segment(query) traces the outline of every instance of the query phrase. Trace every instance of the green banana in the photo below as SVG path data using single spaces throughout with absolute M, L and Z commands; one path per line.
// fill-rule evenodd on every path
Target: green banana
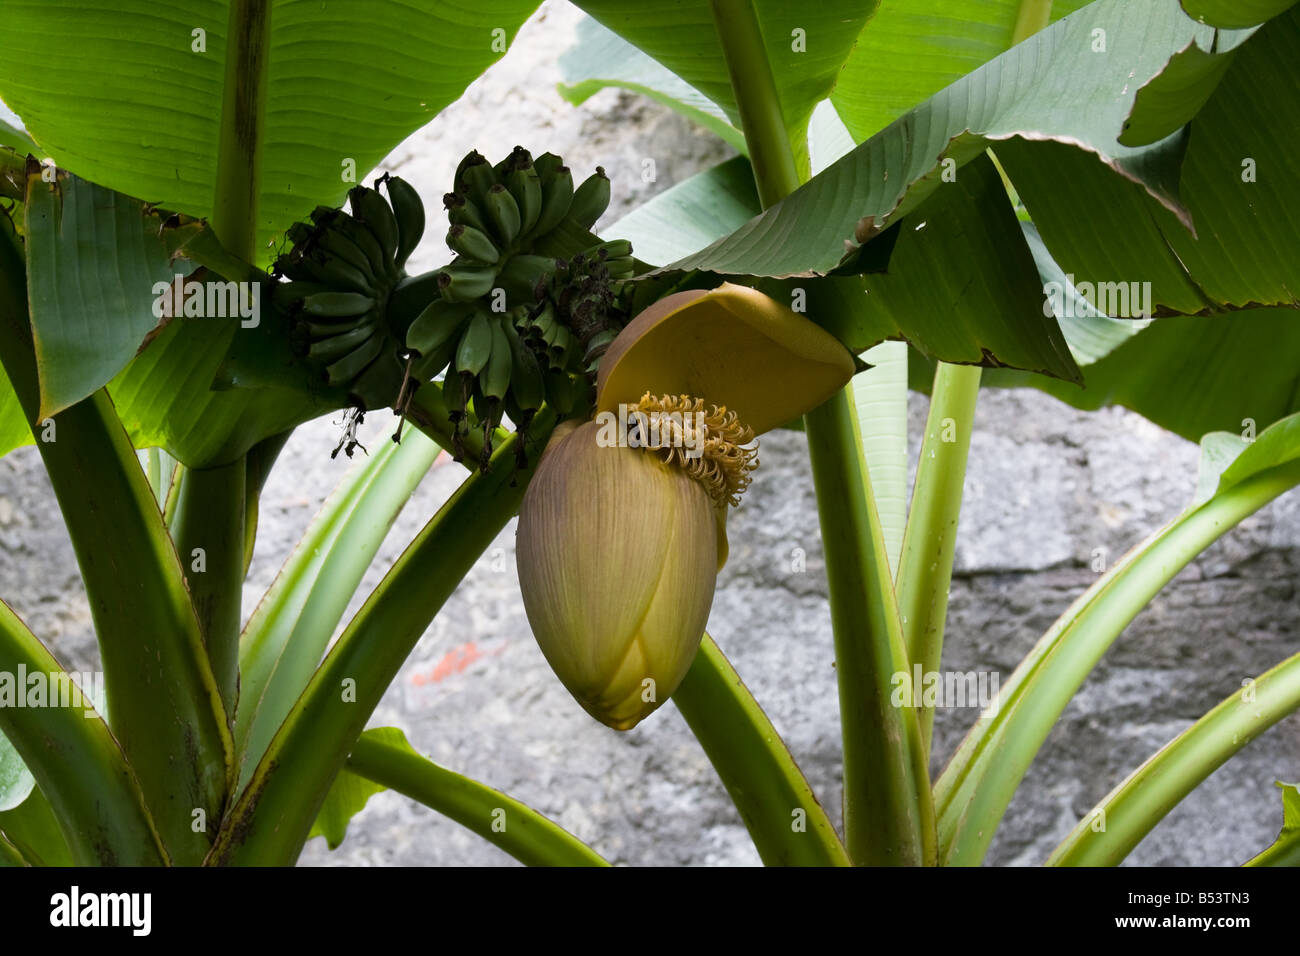
M 313 316 L 331 318 L 346 317 L 363 315 L 375 307 L 375 300 L 370 296 L 353 292 L 326 291 L 309 295 L 302 299 L 302 311 Z
M 482 311 L 476 311 L 461 338 L 455 359 L 457 369 L 461 374 L 478 375 L 487 364 L 492 350 L 493 339 L 492 324 L 488 314 Z
M 354 218 L 372 232 L 382 248 L 386 260 L 396 261 L 400 240 L 397 222 L 392 209 L 382 195 L 375 190 L 359 185 L 349 190 L 348 197 Z
M 443 298 L 450 302 L 465 302 L 480 298 L 491 291 L 496 281 L 496 270 L 491 267 L 483 267 L 454 263 L 441 270 L 438 274 L 439 289 Z
M 327 363 L 333 362 L 343 357 L 372 337 L 375 331 L 374 325 L 366 324 L 334 336 L 316 340 L 311 343 L 308 350 L 308 358 Z
M 415 320 L 407 331 L 406 346 L 428 357 L 457 335 L 476 308 L 475 303 L 450 303 L 440 299 L 430 304 Z
M 449 222 L 453 225 L 466 225 L 485 233 L 490 230 L 487 221 L 482 212 L 477 205 L 468 201 L 465 196 L 459 193 L 449 193 L 444 195 L 444 205 L 447 210 Z
M 369 295 L 374 291 L 370 279 L 348 264 L 336 258 L 326 259 L 304 256 L 295 251 L 277 260 L 276 269 L 294 281 L 304 280 L 336 290 L 342 289 Z
M 359 375 L 379 354 L 383 346 L 380 336 L 372 336 L 357 348 L 326 368 L 326 377 L 329 384 L 333 385 L 348 384 Z
M 537 171 L 544 187 L 548 184 L 550 180 L 564 165 L 561 156 L 547 152 L 533 159 L 533 166 Z
M 472 165 L 465 169 L 459 182 L 457 191 L 465 195 L 467 202 L 478 205 L 481 212 L 485 212 L 485 202 L 488 191 L 499 182 L 493 169 L 485 163 Z
M 568 167 L 560 166 L 548 181 L 543 180 L 543 193 L 542 204 L 537 221 L 533 228 L 534 236 L 543 236 L 560 224 L 568 213 L 574 196 L 574 186 L 571 172 Z
M 512 364 L 510 389 L 512 398 L 520 410 L 530 412 L 539 409 L 545 398 L 544 385 L 541 368 L 534 353 L 523 341 L 513 323 L 507 320 L 505 332 L 509 343 Z
M 510 321 L 503 316 L 491 322 L 492 345 L 488 360 L 480 377 L 480 383 L 484 396 L 497 402 L 502 400 L 510 386 L 513 362 L 510 344 L 504 326 Z
M 403 363 L 392 350 L 388 350 L 377 357 L 356 380 L 350 390 L 353 395 L 361 399 L 366 410 L 386 405 L 390 407 L 396 402 L 405 371 Z
M 504 248 L 512 245 L 519 236 L 521 227 L 521 215 L 519 205 L 506 187 L 497 182 L 489 188 L 483 204 L 494 232 Z
M 602 242 L 587 249 L 584 253 L 589 259 L 599 259 L 601 252 L 605 253 L 606 259 L 612 259 L 631 256 L 632 248 L 630 241 L 623 239 L 616 239 Z
M 476 150 L 471 150 L 459 163 L 454 174 L 453 181 L 454 186 L 458 189 L 461 187 L 464 175 L 470 167 L 478 165 L 487 165 L 489 160 Z
M 611 186 L 603 168 L 598 166 L 595 173 L 576 188 L 569 211 L 568 217 L 583 228 L 590 229 L 603 213 L 609 204 L 611 193 Z
M 411 376 L 421 382 L 429 382 L 440 372 L 447 368 L 458 347 L 458 340 L 454 335 L 429 353 L 422 353 L 412 362 Z
M 457 224 L 449 229 L 446 240 L 447 245 L 460 256 L 487 265 L 496 264 L 500 258 L 500 251 L 488 235 L 472 226 Z
M 413 187 L 404 180 L 396 176 L 387 174 L 380 180 L 387 188 L 389 200 L 397 223 L 399 239 L 395 263 L 399 269 L 403 267 L 423 236 L 426 221 L 424 204 Z
M 530 234 L 538 222 L 542 205 L 542 190 L 540 178 L 530 160 L 527 166 L 516 166 L 507 179 L 507 187 L 517 206 L 520 216 L 520 233 L 526 235 Z
M 385 275 L 385 270 L 376 271 L 365 252 L 337 227 L 344 217 L 340 217 L 327 226 L 318 226 L 304 249 L 305 254 L 319 254 L 326 258 L 333 257 L 340 258 L 368 277 L 374 284 L 376 277 Z
M 336 231 L 356 247 L 361 250 L 370 266 L 370 272 L 380 281 L 395 275 L 392 259 L 384 259 L 384 251 L 374 233 L 345 213 L 336 209 L 338 216 L 330 220 L 328 228 Z

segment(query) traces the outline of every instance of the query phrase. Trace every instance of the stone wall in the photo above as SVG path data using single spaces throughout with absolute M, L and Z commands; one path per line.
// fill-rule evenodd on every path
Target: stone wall
M 755 864 L 759 860 L 724 790 L 671 702 L 629 734 L 612 732 L 585 716 L 552 675 L 531 636 L 518 594 L 511 524 L 463 582 L 416 648 L 373 718 L 372 726 L 398 725 L 418 749 L 445 766 L 500 788 L 553 817 L 614 862 L 636 865 Z M 991 392 L 980 398 L 959 536 L 944 668 L 997 671 L 1004 680 L 1042 632 L 1092 580 L 1093 549 L 1105 548 L 1111 561 L 1180 511 L 1194 491 L 1197 448 L 1120 409 L 1084 416 L 1034 391 Z M 1139 763 L 1248 678 L 1296 651 L 1300 627 L 1300 495 L 1291 494 L 1251 518 L 1182 573 L 1128 629 L 1074 699 L 1032 768 L 993 845 L 991 864 L 1038 864 L 1091 806 Z M 817 518 L 803 435 L 783 431 L 765 437 L 757 479 L 730 521 L 731 558 L 721 577 L 709 627 L 792 749 L 833 819 L 839 823 L 841 757 L 832 643 Z M 577 22 L 573 9 L 550 0 L 503 59 L 442 117 L 397 148 L 384 166 L 411 180 L 431 207 L 430 233 L 412 268 L 431 268 L 443 262 L 437 202 L 460 156 L 475 146 L 494 160 L 517 143 L 562 154 L 578 175 L 601 163 L 613 179 L 615 199 L 607 220 L 730 153 L 720 142 L 646 100 L 608 90 L 576 110 L 557 97 L 554 59 Z M 0 460 L 0 593 L 72 668 L 92 667 L 96 656 L 88 608 L 65 531 L 36 451 L 25 448 Z M 1244 750 L 1179 807 L 1139 846 L 1130 864 L 1237 864 L 1273 840 L 1281 821 L 1275 780 L 1300 778 L 1300 718 L 1292 717 Z M 307 865 L 499 865 L 514 861 L 467 831 L 398 795 L 382 793 L 356 819 L 339 851 L 312 840 L 302 860 Z M 295 433 L 265 489 L 257 550 L 244 592 L 248 612 L 349 462 L 330 458 L 340 426 L 320 419 Z M 461 467 L 443 460 L 415 492 L 362 586 L 365 594 L 464 476 Z M 936 724 L 936 772 L 975 716 L 971 710 L 940 711 Z M 926 399 L 913 395 L 910 410 L 913 457 L 924 421 Z M 370 421 L 365 444 L 384 442 L 392 421 Z M 656 159 L 657 182 L 640 180 L 644 157 Z M 794 571 L 793 549 L 806 552 L 806 569 Z

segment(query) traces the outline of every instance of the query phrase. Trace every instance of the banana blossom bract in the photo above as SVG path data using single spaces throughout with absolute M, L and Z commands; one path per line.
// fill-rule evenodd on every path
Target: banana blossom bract
M 738 445 L 803 414 L 842 388 L 855 369 L 844 345 L 815 324 L 755 290 L 725 283 L 715 290 L 682 292 L 665 297 L 635 317 L 608 347 L 597 380 L 596 421 L 563 424 L 553 435 L 523 500 L 518 528 L 517 561 L 526 614 L 541 649 L 562 683 L 590 714 L 614 729 L 629 730 L 667 699 L 686 675 L 706 626 L 718 570 L 726 558 L 725 511 L 745 487 L 755 456 Z M 627 442 L 611 423 L 618 421 L 621 411 L 685 410 L 689 424 L 665 435 L 694 439 L 702 452 L 693 458 L 667 440 L 647 448 L 644 433 Z

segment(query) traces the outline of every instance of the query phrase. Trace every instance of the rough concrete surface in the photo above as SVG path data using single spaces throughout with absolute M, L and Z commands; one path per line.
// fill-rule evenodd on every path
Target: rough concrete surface
M 370 723 L 402 727 L 415 747 L 441 764 L 500 788 L 549 815 L 616 863 L 639 865 L 750 865 L 759 860 L 721 784 L 671 702 L 629 734 L 608 730 L 585 715 L 552 675 L 532 638 L 517 591 L 513 521 L 461 584 L 416 648 Z M 1197 448 L 1122 409 L 1081 414 L 1035 391 L 982 394 L 965 490 L 944 668 L 997 671 L 1004 681 L 1037 638 L 1092 580 L 1095 548 L 1112 561 L 1183 509 L 1195 487 Z M 1241 684 L 1297 650 L 1300 627 L 1300 496 L 1293 494 L 1264 509 L 1195 561 L 1137 618 L 1082 687 L 1030 770 L 988 855 L 992 864 L 1038 864 L 1092 806 L 1141 761 Z M 841 801 L 838 704 L 818 521 L 803 434 L 779 432 L 763 438 L 761 470 L 730 524 L 731 559 L 719 578 L 710 629 L 780 731 L 837 825 Z M 607 90 L 577 109 L 558 98 L 553 57 L 566 46 L 577 17 L 572 8 L 548 1 L 505 57 L 444 115 L 396 149 L 384 166 L 411 180 L 431 207 L 430 235 L 412 268 L 430 268 L 446 260 L 438 240 L 437 201 L 458 159 L 473 146 L 495 159 L 517 143 L 561 153 L 579 173 L 601 163 L 613 179 L 615 200 L 608 222 L 646 197 L 730 154 L 718 140 L 644 99 Z M 75 560 L 37 453 L 25 448 L 0 460 L 0 593 L 69 667 L 92 667 L 97 653 Z M 1170 814 L 1129 858 L 1133 865 L 1239 864 L 1274 839 L 1282 818 L 1274 780 L 1300 778 L 1300 718 L 1292 717 L 1243 750 Z M 511 865 L 513 860 L 459 826 L 394 793 L 381 793 L 353 822 L 342 848 L 332 853 L 316 838 L 301 858 L 306 865 Z M 265 489 L 256 553 L 244 593 L 248 613 L 348 463 L 328 456 L 338 437 L 338 423 L 321 419 L 295 433 Z M 351 610 L 464 476 L 461 467 L 446 462 L 427 475 L 389 536 Z M 948 710 L 936 720 L 936 771 L 975 717 L 973 710 Z M 911 396 L 912 456 L 923 428 L 926 400 Z M 367 422 L 366 444 L 384 442 L 391 420 Z M 658 181 L 641 181 L 642 157 L 655 157 Z M 791 562 L 796 547 L 807 553 L 804 571 Z

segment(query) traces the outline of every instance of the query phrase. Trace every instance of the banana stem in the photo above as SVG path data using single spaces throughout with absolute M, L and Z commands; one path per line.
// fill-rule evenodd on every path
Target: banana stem
M 902 559 L 897 578 L 898 603 L 910 662 L 925 674 L 936 672 L 940 665 L 962 495 L 982 368 L 973 366 L 960 366 L 939 362 L 936 370 L 925 434 L 919 456 L 911 508 L 906 525 Z M 931 744 L 934 708 L 923 706 L 919 713 L 921 737 L 928 754 Z

